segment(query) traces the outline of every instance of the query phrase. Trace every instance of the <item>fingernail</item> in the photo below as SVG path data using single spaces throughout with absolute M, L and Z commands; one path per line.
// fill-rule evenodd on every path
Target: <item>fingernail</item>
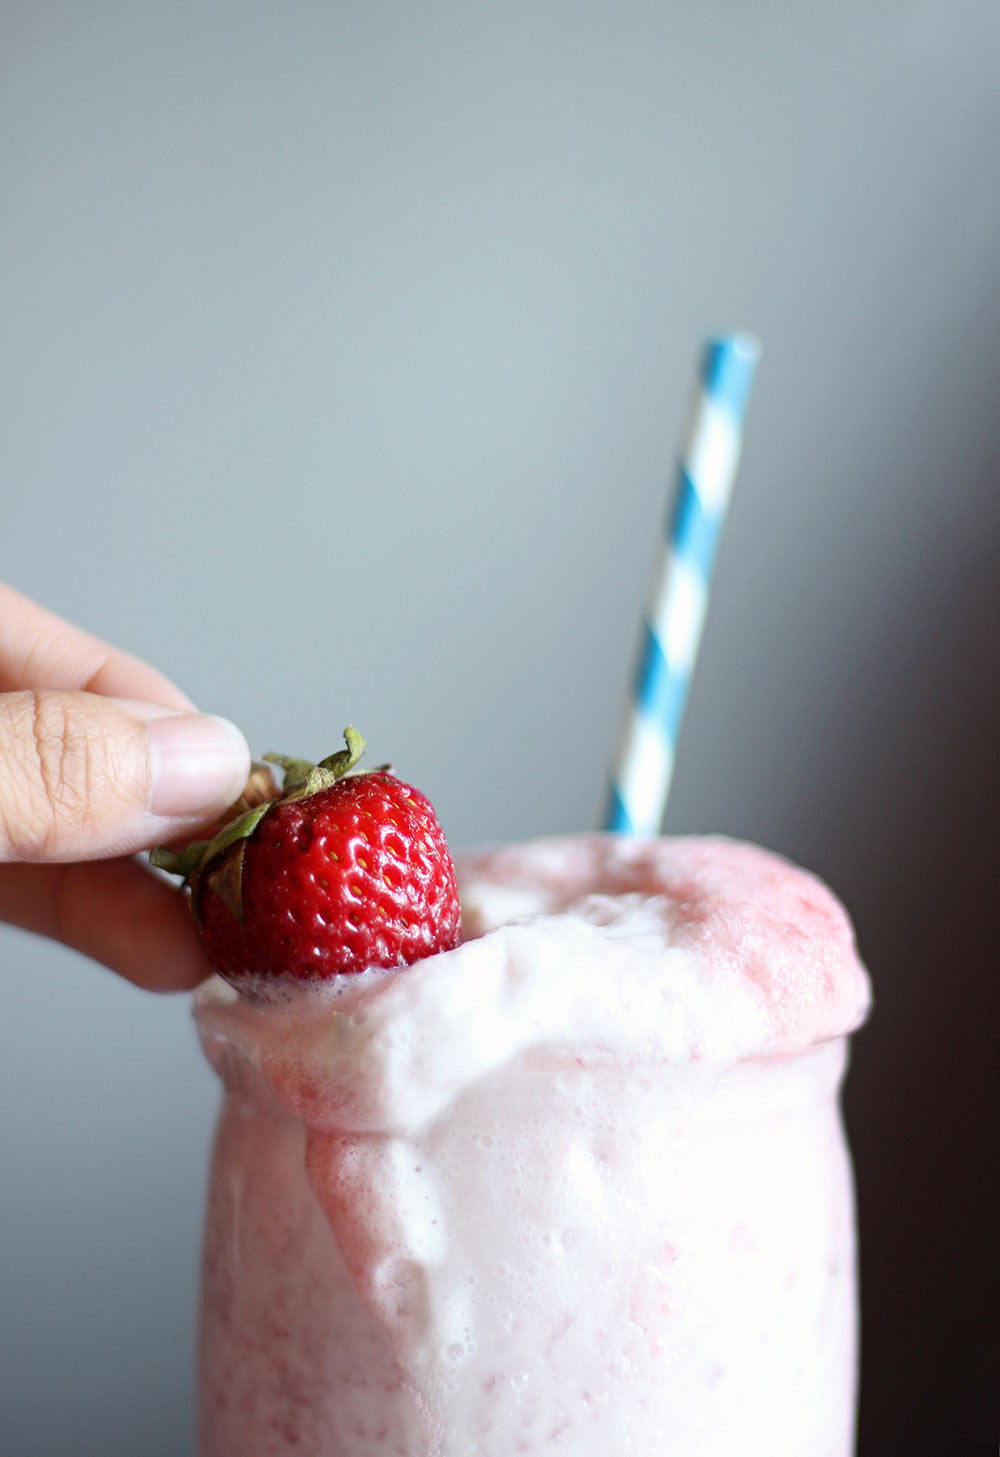
M 250 753 L 245 738 L 235 725 L 223 718 L 193 713 L 182 713 L 153 718 L 147 722 L 150 748 L 152 790 L 150 809 L 156 815 L 171 817 L 198 815 L 222 807 L 236 799 L 244 788 L 250 769 Z

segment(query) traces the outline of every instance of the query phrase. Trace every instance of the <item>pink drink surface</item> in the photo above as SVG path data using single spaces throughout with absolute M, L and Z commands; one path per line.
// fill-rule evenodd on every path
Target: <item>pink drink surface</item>
M 843 909 L 816 879 L 757 848 L 715 838 L 637 842 L 590 835 L 501 848 L 459 862 L 466 944 L 398 972 L 368 972 L 274 1006 L 254 1007 L 217 982 L 199 994 L 198 1017 L 207 1053 L 228 1087 L 216 1143 L 206 1238 L 201 1337 L 201 1457 L 379 1457 L 513 1457 L 514 1453 L 704 1457 L 849 1457 L 853 1430 L 856 1307 L 852 1181 L 836 1103 L 848 1033 L 864 1019 L 869 989 Z

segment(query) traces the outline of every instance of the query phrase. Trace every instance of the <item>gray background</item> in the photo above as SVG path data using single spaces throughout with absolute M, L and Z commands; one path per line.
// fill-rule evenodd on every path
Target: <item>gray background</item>
M 858 1043 L 848 1102 L 860 1184 L 865 1308 L 863 1453 L 971 1451 L 996 1424 L 996 905 L 1000 866 L 997 690 L 1000 238 L 1000 8 L 991 0 L 849 0 L 834 7 L 777 3 L 284 3 L 7 0 L 0 10 L 0 478 L 4 505 L 1 573 L 26 593 L 160 665 L 204 707 L 236 718 L 257 750 L 327 753 L 348 719 L 432 797 L 454 844 L 590 826 L 597 814 L 694 354 L 706 331 L 749 327 L 766 345 L 669 812 L 669 829 L 724 830 L 768 843 L 824 873 L 852 907 L 878 992 L 878 1014 Z M 56 947 L 0 932 L 4 1006 L 0 1027 L 0 1445 L 6 1457 L 191 1452 L 190 1355 L 204 1168 L 217 1094 L 194 1046 L 186 1001 L 149 998 Z

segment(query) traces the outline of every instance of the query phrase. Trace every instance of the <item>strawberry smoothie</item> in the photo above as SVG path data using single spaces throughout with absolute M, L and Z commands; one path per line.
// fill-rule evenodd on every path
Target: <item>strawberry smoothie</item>
M 206 1243 L 201 1328 L 200 1457 L 512 1457 L 516 1453 L 601 1457 L 848 1457 L 853 1443 L 856 1305 L 852 1184 L 837 1102 L 848 1033 L 865 1018 L 869 989 L 844 911 L 819 881 L 758 848 L 722 839 L 631 840 L 594 834 L 490 850 L 458 860 L 465 943 L 398 971 L 368 970 L 268 1005 L 254 1005 L 214 980 L 197 997 L 199 1032 L 227 1091 L 214 1154 Z

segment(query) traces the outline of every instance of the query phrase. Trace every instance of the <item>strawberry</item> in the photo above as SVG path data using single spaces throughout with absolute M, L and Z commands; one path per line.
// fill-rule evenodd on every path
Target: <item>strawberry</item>
M 315 765 L 273 754 L 264 757 L 285 769 L 281 794 L 267 765 L 255 765 L 246 791 L 212 839 L 197 841 L 178 854 L 162 846 L 151 852 L 152 864 L 184 876 L 202 943 L 214 968 L 241 991 L 261 997 L 289 982 L 314 982 L 372 967 L 395 968 L 459 944 L 460 912 L 454 870 L 443 831 L 427 798 L 383 767 L 369 772 L 352 772 L 366 745 L 351 727 L 345 730 L 347 748 Z

